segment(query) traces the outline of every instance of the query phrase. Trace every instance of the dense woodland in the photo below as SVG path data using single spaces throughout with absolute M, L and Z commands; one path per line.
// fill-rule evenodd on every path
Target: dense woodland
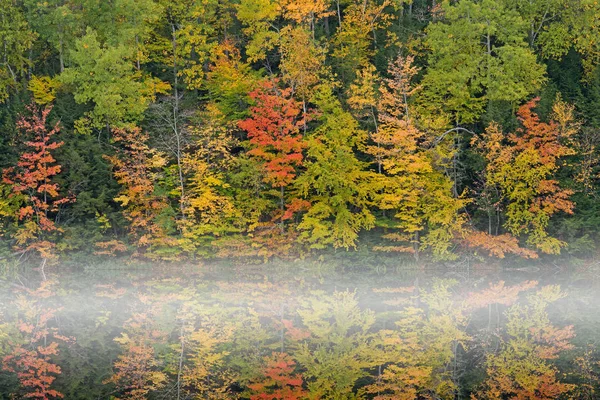
M 598 170 L 600 159 L 600 4 L 594 0 L 103 0 L 0 0 L 0 191 L 1 245 L 3 254 L 36 254 L 45 259 L 67 254 L 132 255 L 157 261 L 215 257 L 298 257 L 335 249 L 365 248 L 436 260 L 452 259 L 464 254 L 500 258 L 566 254 L 585 256 L 597 251 L 600 221 Z

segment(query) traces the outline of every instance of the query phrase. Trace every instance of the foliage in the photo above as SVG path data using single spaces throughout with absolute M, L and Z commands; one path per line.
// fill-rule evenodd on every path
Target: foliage
M 595 217 L 600 151 L 598 140 L 600 93 L 599 5 L 593 0 L 434 0 L 111 0 L 0 0 L 0 169 L 14 167 L 27 151 L 18 123 L 27 103 L 53 107 L 49 119 L 60 121 L 62 145 L 49 151 L 61 168 L 51 177 L 60 199 L 76 197 L 78 203 L 47 212 L 59 229 L 42 235 L 55 252 L 78 257 L 132 252 L 137 256 L 166 260 L 220 257 L 300 257 L 337 248 L 355 249 L 369 234 L 382 239 L 368 247 L 377 251 L 410 253 L 418 260 L 446 261 L 475 252 L 475 256 L 535 258 L 538 253 L 558 254 L 560 250 L 580 255 L 594 251 L 599 234 Z M 12 247 L 18 230 L 32 241 L 36 225 L 12 218 L 25 200 L 7 183 L 0 190 L 1 233 L 7 238 L 2 247 Z M 139 129 L 146 136 L 134 157 L 122 137 Z M 140 181 L 139 196 L 130 191 Z M 131 179 L 124 171 L 136 171 Z
M 42 258 L 52 257 L 53 242 L 48 240 L 48 235 L 61 231 L 52 217 L 59 211 L 60 206 L 73 200 L 60 195 L 58 184 L 52 181 L 53 177 L 61 171 L 61 166 L 57 164 L 52 152 L 64 144 L 53 140 L 53 136 L 60 132 L 60 128 L 57 123 L 50 131 L 47 126 L 47 118 L 53 107 L 49 106 L 41 110 L 34 105 L 30 105 L 28 111 L 32 116 L 22 116 L 17 122 L 18 129 L 22 132 L 25 143 L 29 150 L 22 153 L 16 167 L 7 168 L 3 172 L 3 182 L 11 186 L 11 196 L 18 198 L 22 204 L 14 216 L 19 220 L 17 230 L 13 235 L 16 240 L 16 246 L 23 251 L 35 250 L 39 252 Z
M 573 126 L 573 109 L 559 100 L 554 107 L 554 120 L 549 123 L 541 122 L 536 114 L 532 110 L 537 102 L 536 98 L 520 108 L 518 114 L 522 127 L 514 134 L 508 135 L 509 145 L 503 145 L 503 135 L 497 125 L 493 124 L 489 126 L 483 139 L 479 145 L 488 161 L 486 172 L 486 184 L 498 186 L 507 205 L 505 228 L 513 235 L 527 234 L 527 244 L 545 253 L 557 254 L 565 243 L 549 236 L 546 230 L 551 216 L 558 212 L 572 213 L 574 205 L 569 197 L 573 194 L 573 190 L 561 188 L 554 177 L 560 167 L 559 160 L 576 152 L 567 145 L 577 128 Z

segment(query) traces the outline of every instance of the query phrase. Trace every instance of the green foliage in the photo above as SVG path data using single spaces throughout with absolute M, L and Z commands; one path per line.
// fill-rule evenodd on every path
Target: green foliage
M 68 85 L 72 85 L 75 99 L 79 103 L 92 103 L 94 107 L 76 127 L 81 133 L 88 132 L 91 127 L 100 129 L 108 125 L 118 127 L 128 123 L 134 123 L 141 120 L 144 112 L 156 93 L 155 83 L 154 79 L 143 78 L 139 73 L 135 72 L 134 66 L 131 62 L 128 48 L 123 45 L 117 47 L 101 45 L 96 32 L 88 28 L 86 35 L 77 41 L 71 56 L 73 66 L 66 69 L 61 76 L 61 81 Z
M 343 110 L 339 101 L 334 98 L 329 88 L 323 87 L 315 96 L 314 101 L 320 114 L 318 119 L 319 127 L 307 137 L 307 159 L 305 163 L 306 171 L 296 180 L 296 187 L 300 195 L 311 203 L 311 207 L 303 217 L 297 228 L 301 231 L 300 240 L 308 244 L 313 248 L 324 248 L 329 245 L 346 248 L 355 247 L 359 230 L 373 228 L 375 219 L 369 208 L 373 189 L 372 182 L 372 173 L 366 170 L 366 164 L 358 159 L 354 151 L 362 147 L 366 138 L 365 132 L 359 129 L 357 122 L 349 112 Z
M 17 89 L 23 77 L 24 78 L 32 61 L 28 59 L 26 52 L 31 49 L 36 38 L 35 33 L 30 30 L 29 24 L 16 2 L 12 0 L 1 0 L 0 5 L 0 43 L 2 43 L 0 50 L 0 103 L 6 102 L 12 89 Z
M 438 109 L 448 114 L 448 122 L 462 124 L 475 122 L 482 112 L 488 102 L 502 100 L 516 104 L 540 88 L 544 80 L 545 69 L 537 61 L 536 56 L 527 44 L 527 34 L 529 27 L 519 14 L 503 0 L 484 0 L 480 2 L 466 0 L 455 3 L 443 2 L 444 20 L 432 24 L 428 27 L 427 45 L 431 52 L 429 58 L 429 67 L 423 81 L 424 89 L 420 101 L 425 109 Z

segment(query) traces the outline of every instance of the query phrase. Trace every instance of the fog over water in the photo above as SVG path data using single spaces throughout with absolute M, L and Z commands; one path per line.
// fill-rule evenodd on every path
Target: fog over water
M 595 266 L 538 265 L 515 269 L 461 263 L 437 268 L 395 267 L 391 261 L 363 263 L 340 260 L 328 262 L 283 262 L 245 266 L 228 263 L 188 266 L 127 265 L 118 261 L 94 267 L 49 266 L 42 272 L 33 268 L 5 270 L 0 285 L 0 354 L 3 360 L 0 375 L 0 398 L 133 399 L 492 399 L 599 399 L 600 379 L 600 268 Z

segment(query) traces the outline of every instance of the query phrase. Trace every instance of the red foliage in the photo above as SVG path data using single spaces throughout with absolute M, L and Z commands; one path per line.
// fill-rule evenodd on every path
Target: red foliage
M 290 356 L 284 353 L 273 353 L 272 356 L 265 359 L 266 365 L 263 370 L 263 376 L 260 382 L 248 385 L 254 394 L 251 396 L 251 400 L 293 400 L 306 398 L 309 394 L 302 388 L 303 382 L 303 378 L 298 374 L 294 374 L 295 363 Z
M 34 225 L 24 223 L 16 237 L 19 245 L 29 244 L 24 250 L 38 249 L 43 256 L 47 256 L 52 245 L 48 242 L 41 239 L 41 234 L 60 230 L 50 218 L 50 214 L 58 211 L 60 205 L 75 200 L 69 197 L 59 197 L 59 185 L 51 181 L 52 177 L 58 174 L 61 170 L 61 166 L 57 164 L 51 152 L 62 146 L 64 142 L 56 142 L 51 139 L 60 131 L 58 122 L 50 131 L 46 126 L 47 118 L 53 107 L 49 106 L 40 111 L 34 103 L 27 108 L 31 116 L 21 116 L 16 125 L 21 134 L 28 139 L 24 143 L 29 150 L 21 155 L 16 167 L 7 168 L 3 172 L 3 182 L 12 186 L 12 196 L 21 196 L 24 200 L 24 204 L 17 212 L 17 216 L 20 221 L 34 221 Z
M 19 380 L 26 392 L 23 396 L 24 398 L 41 399 L 61 398 L 65 396 L 50 387 L 56 377 L 50 374 L 60 374 L 61 370 L 59 366 L 51 363 L 50 356 L 58 354 L 57 343 L 53 342 L 47 346 L 38 346 L 36 350 L 27 350 L 20 346 L 16 347 L 11 354 L 5 357 L 3 361 L 3 369 L 9 372 L 16 373 Z
M 300 103 L 291 98 L 291 89 L 278 89 L 276 81 L 266 81 L 261 87 L 251 92 L 250 96 L 257 104 L 251 108 L 251 117 L 239 123 L 240 128 L 244 129 L 248 134 L 249 141 L 253 148 L 247 153 L 264 161 L 265 181 L 275 187 L 284 187 L 290 184 L 296 176 L 295 168 L 301 165 L 303 160 L 302 150 L 305 146 L 299 128 L 302 122 L 297 119 L 302 109 Z
M 61 373 L 61 368 L 52 362 L 52 356 L 56 356 L 59 352 L 57 340 L 67 343 L 73 342 L 73 338 L 60 335 L 57 328 L 49 327 L 48 323 L 52 320 L 59 309 L 44 307 L 46 299 L 54 295 L 51 286 L 55 283 L 51 281 L 44 281 L 39 288 L 32 290 L 27 290 L 29 300 L 23 303 L 18 303 L 21 318 L 27 318 L 17 320 L 16 325 L 21 335 L 17 338 L 10 338 L 18 341 L 10 353 L 2 359 L 2 369 L 16 374 L 22 388 L 22 398 L 43 399 L 61 398 L 65 396 L 50 387 L 55 380 L 57 375 Z
M 540 162 L 544 165 L 555 165 L 560 158 L 574 154 L 572 149 L 562 143 L 567 140 L 572 133 L 561 128 L 560 123 L 554 120 L 549 123 L 541 122 L 538 116 L 533 110 L 539 101 L 539 97 L 534 99 L 520 107 L 518 111 L 518 118 L 523 127 L 517 130 L 517 134 L 510 135 L 510 139 L 514 144 L 515 151 L 523 151 L 534 148 L 540 156 Z M 569 214 L 573 212 L 574 204 L 569 198 L 573 194 L 572 190 L 560 188 L 558 180 L 548 179 L 540 182 L 538 189 L 541 195 L 537 197 L 531 206 L 532 211 L 544 210 L 544 212 L 550 215 L 556 212 L 561 211 Z

